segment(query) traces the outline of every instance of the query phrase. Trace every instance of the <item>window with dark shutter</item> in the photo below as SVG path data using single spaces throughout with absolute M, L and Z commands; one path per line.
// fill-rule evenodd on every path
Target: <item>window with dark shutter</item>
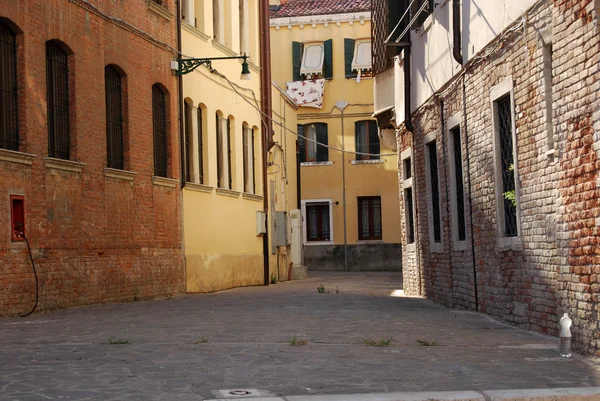
M 105 88 L 106 110 L 106 124 L 107 146 L 107 167 L 117 169 L 124 169 L 123 123 L 122 94 L 122 78 L 117 69 L 112 66 L 105 66 Z
M 344 50 L 345 72 L 345 78 L 356 78 L 357 73 L 352 70 L 352 62 L 354 57 L 354 53 L 355 41 L 350 38 L 344 38 Z
M 306 148 L 307 148 L 306 144 L 307 142 L 305 138 L 305 127 L 302 125 L 297 125 L 298 140 L 299 152 L 299 160 L 302 164 L 302 162 L 306 162 Z
M 322 162 L 329 161 L 328 154 L 328 147 L 323 145 L 328 145 L 328 127 L 326 123 L 310 123 L 312 124 L 298 125 L 298 134 L 300 157 L 300 162 Z
M 300 73 L 302 61 L 303 47 L 301 42 L 292 42 L 292 65 L 293 69 L 292 80 L 295 81 L 301 81 L 301 75 Z
M 17 82 L 17 51 L 16 36 L 8 26 L 0 21 L 0 123 L 0 148 L 18 151 L 19 147 L 18 113 Z
M 358 220 L 359 240 L 382 240 L 381 200 L 381 199 L 378 195 L 377 197 L 358 197 Z
M 70 157 L 70 136 L 69 115 L 68 54 L 55 42 L 51 41 L 46 43 L 47 79 L 48 134 L 48 156 L 68 160 Z
M 456 184 L 455 190 L 456 192 L 455 196 L 456 218 L 457 227 L 456 228 L 457 239 L 460 241 L 466 240 L 465 206 L 464 193 L 463 168 L 462 158 L 461 139 L 460 126 L 450 130 L 450 134 L 452 142 L 452 147 L 454 162 L 454 180 Z
M 324 47 L 324 55 L 323 74 L 323 78 L 328 79 L 333 79 L 333 61 L 332 44 L 332 40 L 330 39 L 323 42 Z
M 411 244 L 415 242 L 415 232 L 413 208 L 413 193 L 412 186 L 404 190 L 405 211 L 406 219 L 406 231 L 407 239 L 406 237 L 407 244 Z
M 227 133 L 226 131 L 227 139 L 227 163 L 228 183 L 228 189 L 232 189 L 232 163 L 231 140 L 231 121 L 228 117 L 227 122 Z
M 193 134 L 192 115 L 192 104 L 185 100 L 184 105 L 184 109 L 185 133 L 184 137 L 185 157 L 185 176 L 186 182 L 193 182 L 193 176 L 192 172 L 193 168 L 193 143 L 192 138 Z
M 201 107 L 198 107 L 197 114 L 197 124 L 198 128 L 197 139 L 198 147 L 197 145 L 198 153 L 199 178 L 199 183 L 204 184 L 203 155 L 203 111 Z
M 222 177 L 223 171 L 223 151 L 222 153 L 223 144 L 221 118 L 218 113 L 215 114 L 216 128 L 216 135 L 217 167 L 217 187 L 221 188 L 223 181 Z
M 317 157 L 317 162 L 324 162 L 329 160 L 328 153 L 329 148 L 325 145 L 328 145 L 328 127 L 326 123 L 316 123 L 316 139 L 319 144 L 316 144 L 317 150 L 316 149 Z
M 166 94 L 158 83 L 152 86 L 152 104 L 153 126 L 153 143 L 154 147 L 153 151 L 154 157 L 154 176 L 167 177 L 167 127 Z
M 378 135 L 377 123 L 373 120 L 366 121 L 359 121 L 355 123 L 355 132 L 356 152 L 360 153 L 356 155 L 356 160 L 378 160 L 380 151 L 380 143 Z

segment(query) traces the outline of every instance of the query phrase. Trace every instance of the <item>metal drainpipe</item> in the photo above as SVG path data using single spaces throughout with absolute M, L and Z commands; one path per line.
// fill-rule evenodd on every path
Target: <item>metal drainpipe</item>
M 463 59 L 461 49 L 461 37 L 460 14 L 460 0 L 453 0 L 452 6 L 452 10 L 453 16 L 452 15 L 453 35 L 453 51 L 452 53 L 454 58 L 459 64 L 463 65 Z
M 272 120 L 271 77 L 270 54 L 270 45 L 269 0 L 260 0 L 259 5 L 260 52 L 261 76 L 261 107 L 263 114 L 262 134 L 263 150 L 263 164 L 262 168 L 263 178 L 263 210 L 265 215 L 266 223 L 268 223 L 268 195 L 267 164 L 268 152 L 271 146 L 272 140 Z M 264 281 L 265 286 L 269 286 L 269 235 L 268 224 L 266 224 L 266 229 L 263 237 Z
M 468 180 L 469 204 L 470 225 L 471 239 L 472 261 L 473 266 L 474 294 L 475 305 L 477 312 L 479 309 L 478 294 L 477 271 L 475 252 L 474 235 L 472 195 L 470 162 L 469 141 L 467 126 L 466 103 L 466 86 L 465 82 L 466 78 L 466 73 L 462 78 L 463 113 L 463 125 L 462 129 L 464 134 L 467 164 Z
M 182 75 L 178 75 L 178 105 L 180 146 L 180 168 L 181 172 L 180 181 L 181 188 L 185 187 L 186 180 L 185 173 L 185 154 L 184 135 L 185 135 L 183 123 L 183 90 Z M 182 29 L 181 22 L 181 13 L 180 0 L 175 1 L 176 11 L 177 47 L 177 58 L 181 58 L 182 43 L 181 30 Z

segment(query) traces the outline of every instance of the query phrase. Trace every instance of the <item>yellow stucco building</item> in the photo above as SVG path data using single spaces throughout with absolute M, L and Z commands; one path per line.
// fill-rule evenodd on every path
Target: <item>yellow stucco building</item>
M 376 122 L 373 118 L 373 83 L 371 77 L 371 35 L 370 2 L 365 0 L 324 0 L 318 4 L 305 0 L 288 0 L 280 3 L 272 0 L 270 22 L 273 81 L 283 88 L 299 107 L 298 116 L 299 150 L 304 253 L 305 263 L 310 270 L 401 270 L 400 223 L 398 200 L 397 159 L 394 151 L 384 146 L 380 140 Z
M 275 225 L 276 211 L 287 211 L 296 208 L 296 180 L 295 145 L 281 142 L 272 147 L 268 156 L 268 189 L 263 186 L 263 154 L 261 102 L 260 50 L 257 0 L 240 0 L 239 4 L 223 0 L 183 0 L 182 5 L 182 58 L 206 58 L 248 55 L 251 80 L 243 80 L 240 75 L 242 59 L 212 61 L 212 68 L 201 66 L 182 76 L 184 105 L 183 111 L 185 182 L 183 189 L 183 218 L 187 292 L 207 292 L 242 286 L 265 284 L 263 242 L 259 212 L 263 211 L 263 197 L 266 191 L 271 191 L 273 196 L 270 200 L 269 221 L 265 226 L 273 226 L 269 239 L 273 244 L 268 273 L 271 281 L 287 280 L 290 255 L 290 235 L 283 236 L 284 224 Z M 283 115 L 272 117 L 294 128 L 296 124 L 296 106 L 273 86 L 273 106 Z

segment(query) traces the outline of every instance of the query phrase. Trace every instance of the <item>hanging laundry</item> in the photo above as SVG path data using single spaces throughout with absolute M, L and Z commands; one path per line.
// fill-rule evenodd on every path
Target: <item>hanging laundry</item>
M 307 107 L 322 108 L 323 100 L 325 79 L 316 79 L 314 80 L 310 80 L 287 82 L 286 85 L 286 92 L 294 101 L 298 106 Z

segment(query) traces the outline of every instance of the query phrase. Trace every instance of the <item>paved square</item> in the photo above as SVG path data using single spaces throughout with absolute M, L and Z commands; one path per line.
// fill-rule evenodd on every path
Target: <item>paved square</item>
M 392 273 L 347 274 L 339 273 L 319 273 L 307 280 L 262 287 L 244 288 L 211 294 L 187 295 L 170 299 L 84 307 L 21 318 L 0 320 L 0 400 L 199 400 L 215 398 L 214 391 L 229 389 L 257 389 L 276 396 L 378 392 L 516 389 L 524 388 L 600 386 L 600 363 L 577 356 L 570 359 L 559 358 L 556 348 L 558 339 L 516 329 L 478 313 L 450 310 L 425 300 L 389 296 L 401 286 L 401 275 Z M 380 341 L 390 338 L 392 343 L 384 347 L 366 346 L 364 340 Z M 306 345 L 290 346 L 293 338 L 309 340 Z M 436 344 L 422 347 L 417 341 Z M 327 293 L 316 292 L 322 284 Z

